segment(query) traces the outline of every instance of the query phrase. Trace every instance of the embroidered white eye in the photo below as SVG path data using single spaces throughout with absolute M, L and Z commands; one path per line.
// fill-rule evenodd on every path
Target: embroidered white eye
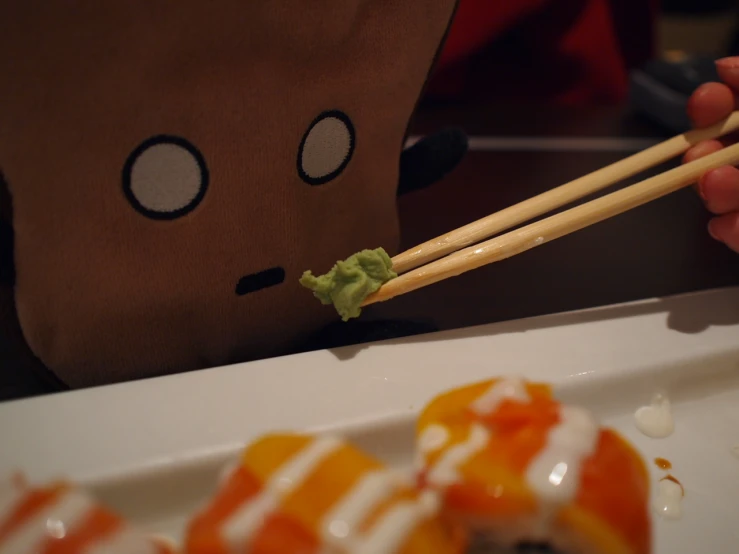
M 302 139 L 299 150 L 297 164 L 300 177 L 307 183 L 313 185 L 319 185 L 330 181 L 339 175 L 349 163 L 355 147 L 355 132 L 352 122 L 346 114 L 340 111 L 327 111 L 318 116 L 312 123 Z
M 125 195 L 134 208 L 142 214 L 154 219 L 174 219 L 190 212 L 203 200 L 208 184 L 208 171 L 203 156 L 191 143 L 179 137 L 161 135 L 146 140 L 134 150 L 125 163 L 123 171 L 123 186 Z

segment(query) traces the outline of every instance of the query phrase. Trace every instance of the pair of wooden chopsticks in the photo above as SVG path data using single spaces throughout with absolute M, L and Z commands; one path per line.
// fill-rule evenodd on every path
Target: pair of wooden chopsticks
M 724 120 L 708 128 L 690 131 L 672 138 L 585 176 L 474 222 L 408 250 L 393 258 L 393 267 L 399 276 L 388 282 L 364 301 L 363 306 L 380 302 L 494 262 L 500 261 L 627 211 L 695 183 L 706 171 L 726 165 L 736 165 L 739 161 L 739 144 L 727 147 L 715 153 L 568 210 L 483 242 L 485 239 L 605 188 L 684 153 L 695 144 L 739 130 L 739 110 Z

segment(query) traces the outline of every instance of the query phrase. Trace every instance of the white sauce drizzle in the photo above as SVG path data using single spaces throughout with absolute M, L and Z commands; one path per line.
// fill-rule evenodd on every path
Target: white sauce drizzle
M 170 538 L 166 543 L 162 538 L 158 537 L 151 539 L 136 531 L 130 528 L 124 528 L 110 536 L 105 538 L 86 548 L 81 554 L 157 554 L 158 550 L 154 543 L 157 541 L 167 544 L 173 551 L 175 546 L 174 542 Z
M 450 433 L 446 427 L 438 424 L 431 424 L 423 429 L 418 438 L 417 443 L 415 465 L 416 469 L 420 471 L 425 467 L 427 455 L 438 450 L 446 445 L 450 438 Z
M 672 520 L 676 520 L 682 518 L 682 506 L 683 490 L 680 484 L 666 478 L 658 481 L 657 492 L 654 504 L 654 509 L 663 518 Z
M 458 467 L 465 463 L 486 447 L 490 439 L 490 432 L 483 426 L 479 424 L 472 424 L 469 435 L 466 441 L 459 443 L 448 449 L 430 470 L 427 476 L 427 480 L 433 485 L 439 487 L 446 487 L 460 480 L 460 476 L 458 472 Z
M 450 434 L 446 427 L 438 424 L 429 424 L 421 433 L 418 440 L 418 448 L 422 453 L 427 454 L 436 451 L 445 446 L 449 442 Z
M 263 524 L 265 517 L 277 508 L 281 500 L 298 487 L 330 455 L 343 445 L 339 439 L 332 437 L 320 437 L 315 439 L 305 448 L 294 457 L 277 470 L 267 482 L 260 494 L 244 503 L 224 524 L 222 530 L 222 536 L 232 549 L 236 551 L 241 551 Z
M 15 554 L 34 554 L 39 551 L 44 541 L 50 537 L 57 538 L 62 538 L 73 528 L 79 524 L 94 506 L 93 500 L 84 495 L 74 492 L 70 492 L 58 498 L 56 502 L 39 512 L 19 528 L 13 530 L 3 543 L 2 548 L 4 552 L 11 552 Z
M 398 551 L 404 544 L 411 532 L 423 521 L 436 515 L 440 508 L 440 498 L 431 491 L 424 491 L 415 502 L 408 501 L 399 503 L 385 514 L 351 552 L 355 554 L 392 554 Z
M 379 504 L 389 499 L 397 489 L 401 479 L 390 470 L 368 472 L 359 481 L 337 504 L 323 520 L 322 525 L 322 536 L 324 541 L 339 548 L 344 547 L 354 539 L 356 528 L 368 517 L 372 514 Z
M 665 438 L 671 435 L 674 430 L 674 422 L 671 410 L 671 405 L 667 396 L 661 393 L 657 393 L 653 397 L 649 406 L 644 406 L 637 409 L 634 415 L 636 428 L 645 435 L 651 438 Z
M 573 500 L 579 490 L 582 461 L 593 453 L 597 447 L 599 435 L 599 427 L 590 412 L 580 408 L 569 406 L 560 406 L 560 422 L 550 431 L 547 444 L 529 465 L 526 475 L 529 485 L 544 504 L 545 511 L 549 512 L 551 508 L 555 508 Z
M 527 392 L 525 381 L 519 378 L 510 378 L 506 379 L 502 379 L 493 384 L 485 393 L 480 396 L 471 404 L 471 408 L 479 415 L 486 415 L 494 413 L 500 405 L 506 399 L 512 399 L 521 402 L 526 402 L 530 401 L 530 397 Z

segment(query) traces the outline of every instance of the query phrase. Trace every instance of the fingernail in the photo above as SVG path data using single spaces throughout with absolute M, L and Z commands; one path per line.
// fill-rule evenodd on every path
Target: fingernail
M 701 199 L 705 202 L 706 200 L 705 188 L 704 181 L 704 177 L 701 177 L 698 182 L 698 192 Z
M 726 69 L 739 69 L 739 57 L 735 56 L 731 57 L 727 57 L 716 60 L 715 64 L 720 67 Z
M 715 228 L 715 220 L 711 220 L 708 225 L 708 231 L 711 237 L 715 240 L 722 242 L 721 240 L 716 233 Z

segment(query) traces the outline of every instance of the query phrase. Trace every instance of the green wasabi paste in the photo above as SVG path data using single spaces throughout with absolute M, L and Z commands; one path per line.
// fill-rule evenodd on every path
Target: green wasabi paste
M 343 321 L 358 317 L 361 312 L 361 305 L 368 296 L 376 291 L 386 282 L 398 276 L 392 269 L 392 260 L 383 248 L 372 250 L 363 250 L 342 261 L 338 261 L 328 273 L 316 277 L 309 271 L 305 271 L 300 280 L 301 285 L 313 291 L 314 296 L 320 300 L 322 304 L 327 305 L 333 304 Z

